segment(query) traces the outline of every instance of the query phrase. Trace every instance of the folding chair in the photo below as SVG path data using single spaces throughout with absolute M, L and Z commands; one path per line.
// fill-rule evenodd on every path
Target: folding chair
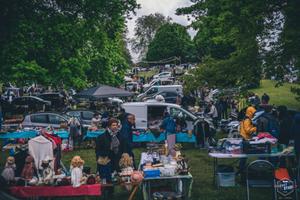
M 250 188 L 273 188 L 273 192 L 275 199 L 276 200 L 277 200 L 277 194 L 276 194 L 274 186 L 275 186 L 274 167 L 269 161 L 263 160 L 257 160 L 252 162 L 247 166 L 246 171 L 246 176 L 247 196 L 247 200 L 250 200 Z

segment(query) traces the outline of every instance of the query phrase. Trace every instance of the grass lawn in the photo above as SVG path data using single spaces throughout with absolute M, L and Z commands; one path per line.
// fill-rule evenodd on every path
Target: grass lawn
M 234 188 L 220 188 L 219 190 L 214 187 L 212 182 L 213 180 L 213 161 L 208 155 L 207 151 L 203 150 L 195 149 L 193 145 L 185 144 L 182 152 L 189 158 L 189 164 L 191 168 L 191 173 L 193 177 L 192 199 L 195 200 L 238 200 L 245 199 L 246 195 L 246 190 L 244 186 L 238 186 Z M 71 152 L 65 153 L 64 152 L 63 159 L 65 165 L 69 165 L 71 158 L 75 155 L 80 155 L 86 162 L 85 166 L 89 166 L 92 168 L 92 172 L 96 170 L 95 154 L 93 149 L 88 149 L 86 150 L 79 150 Z M 272 199 L 272 193 L 271 189 L 267 189 L 253 190 L 252 188 L 251 199 L 260 200 L 265 200 Z M 117 186 L 113 200 L 122 200 L 128 199 L 129 195 L 123 188 Z M 139 156 L 143 148 L 135 148 L 136 161 L 138 164 L 139 160 Z M 229 163 L 238 166 L 236 160 L 221 160 L 220 163 Z M 141 192 L 139 191 L 135 199 L 137 200 L 141 200 L 142 198 Z M 79 197 L 74 199 L 80 199 Z
M 282 86 L 278 87 L 275 87 L 275 81 L 269 80 L 263 80 L 262 79 L 260 88 L 250 90 L 257 94 L 261 97 L 263 93 L 267 93 L 270 97 L 270 104 L 281 105 L 286 105 L 288 108 L 300 111 L 300 102 L 295 99 L 296 95 L 290 91 L 291 87 L 299 86 L 299 84 L 294 84 L 286 83 Z

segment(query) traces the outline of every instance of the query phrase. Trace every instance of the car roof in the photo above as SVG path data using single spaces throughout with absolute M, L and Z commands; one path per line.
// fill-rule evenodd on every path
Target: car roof
M 27 98 L 33 98 L 41 101 L 45 101 L 45 100 L 36 96 L 21 96 L 23 97 L 18 97 L 14 99 L 13 100 L 13 101 L 18 99 Z
M 155 105 L 160 106 L 158 105 L 166 106 L 170 106 L 180 108 L 182 107 L 176 104 L 167 103 L 159 102 L 126 102 L 128 103 L 124 103 L 121 105 L 128 106 L 138 106 L 151 105 Z

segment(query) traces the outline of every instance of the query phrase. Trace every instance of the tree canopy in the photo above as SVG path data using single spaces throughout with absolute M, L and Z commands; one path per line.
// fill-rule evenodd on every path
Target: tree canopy
M 125 16 L 138 7 L 135 0 L 124 1 L 120 0 L 77 0 L 73 1 L 47 0 L 41 0 L 37 1 L 25 0 L 21 1 L 15 0 L 10 1 L 1 1 L 0 14 L 0 73 L 3 81 L 10 81 L 19 84 L 34 83 L 51 84 L 58 86 L 61 83 L 67 86 L 80 89 L 89 85 L 101 83 L 115 85 L 120 84 L 125 71 L 128 66 L 128 56 L 124 39 L 123 34 L 125 30 Z
M 267 61 L 275 61 L 279 59 L 275 54 L 279 52 L 288 52 L 293 49 L 293 55 L 296 55 L 297 37 L 299 34 L 299 26 L 296 25 L 296 21 L 291 19 L 296 19 L 300 12 L 298 3 L 294 0 L 286 2 L 278 0 L 272 1 L 242 1 L 220 0 L 190 0 L 195 3 L 189 7 L 177 9 L 177 14 L 190 15 L 194 17 L 192 25 L 198 32 L 194 39 L 195 46 L 198 55 L 201 59 L 201 63 L 195 73 L 195 77 L 189 84 L 196 87 L 205 81 L 210 85 L 221 87 L 227 87 L 247 85 L 257 86 L 264 72 L 273 70 L 273 73 L 279 73 L 277 65 L 271 64 Z M 279 37 L 278 41 L 276 41 L 276 33 L 280 32 L 280 27 L 284 23 L 284 27 Z M 296 56 L 284 56 L 287 63 L 293 60 Z M 276 52 L 270 53 L 271 46 L 277 46 Z M 289 35 L 286 34 L 287 27 L 290 27 Z M 284 66 L 283 61 L 280 66 Z M 267 64 L 272 67 L 267 68 Z M 197 84 L 195 84 L 195 80 L 198 80 Z M 282 18 L 284 18 L 284 22 L 282 23 Z M 281 41 L 285 41 L 280 45 Z M 186 82 L 189 82 L 189 77 Z M 288 53 L 283 54 L 288 55 Z
M 134 38 L 131 40 L 132 48 L 134 52 L 139 54 L 139 59 L 144 59 L 148 50 L 148 46 L 152 40 L 153 40 L 157 30 L 164 24 L 165 24 L 171 21 L 171 17 L 166 17 L 163 15 L 159 13 L 153 13 L 155 14 L 146 15 L 139 17 L 136 21 L 136 25 L 134 31 Z
M 157 31 L 153 40 L 149 45 L 146 59 L 149 61 L 156 61 L 166 59 L 172 57 L 180 57 L 183 62 L 187 61 L 192 57 L 191 55 L 193 52 L 193 46 L 189 35 L 185 27 L 179 24 L 175 23 L 168 23 L 161 26 Z

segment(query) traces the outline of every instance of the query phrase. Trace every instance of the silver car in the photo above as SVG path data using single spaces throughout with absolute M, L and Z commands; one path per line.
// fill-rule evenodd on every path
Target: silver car
M 62 124 L 67 125 L 68 121 L 68 117 L 56 113 L 52 113 L 44 112 L 42 113 L 38 113 L 26 115 L 22 123 L 22 126 L 25 127 L 33 127 L 31 128 L 38 127 L 46 127 L 50 126 L 54 128 L 60 128 Z

